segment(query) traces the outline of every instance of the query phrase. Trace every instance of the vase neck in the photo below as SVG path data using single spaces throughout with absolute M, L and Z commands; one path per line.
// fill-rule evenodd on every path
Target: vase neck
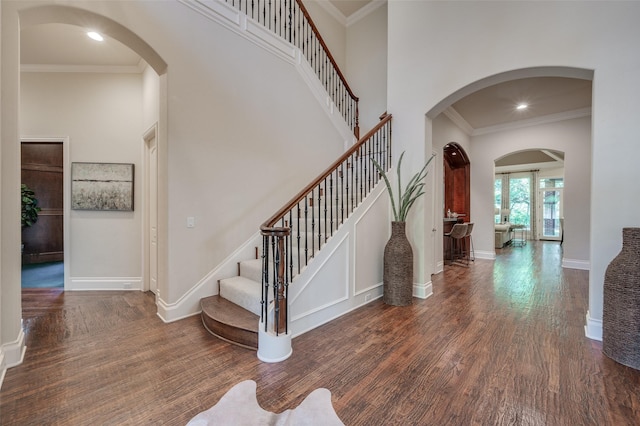
M 392 233 L 397 232 L 403 232 L 404 234 L 405 230 L 406 222 L 398 221 L 393 221 L 391 222 L 392 228 Z
M 623 249 L 627 249 L 636 250 L 640 249 L 640 228 L 629 227 L 627 228 L 623 228 Z

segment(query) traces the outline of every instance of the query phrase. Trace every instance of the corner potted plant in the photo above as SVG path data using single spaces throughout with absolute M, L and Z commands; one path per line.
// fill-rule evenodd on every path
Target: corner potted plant
M 21 225 L 22 229 L 27 228 L 33 225 L 37 222 L 38 218 L 38 214 L 42 209 L 37 205 L 38 201 L 33 190 L 31 190 L 26 184 L 21 184 Z
M 394 219 L 391 224 L 392 228 L 391 236 L 385 247 L 384 256 L 383 287 L 383 301 L 387 304 L 398 306 L 411 305 L 413 296 L 413 252 L 405 231 L 407 215 L 417 199 L 424 194 L 424 180 L 428 173 L 427 168 L 435 156 L 430 157 L 421 170 L 412 176 L 403 191 L 402 188 L 401 167 L 404 151 L 399 158 L 396 171 L 397 175 L 397 205 L 392 187 L 386 173 L 379 163 L 372 159 L 374 165 L 384 180 L 388 191 L 392 207 Z
M 21 184 L 21 226 L 22 230 L 32 226 L 37 222 L 39 213 L 41 209 L 38 205 L 38 201 L 33 190 L 31 190 L 26 184 Z M 21 253 L 24 253 L 24 242 L 21 245 Z

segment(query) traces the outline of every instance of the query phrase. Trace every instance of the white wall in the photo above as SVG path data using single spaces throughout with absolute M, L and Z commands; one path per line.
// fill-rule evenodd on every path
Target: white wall
M 378 123 L 380 115 L 387 109 L 387 8 L 386 3 L 347 28 L 347 64 L 346 73 L 347 81 L 359 100 L 360 132 L 362 136 Z
M 146 66 L 143 71 L 142 76 L 142 129 L 147 130 L 153 125 L 157 123 L 159 119 L 160 109 L 159 77 L 150 66 Z
M 621 245 L 621 227 L 640 224 L 634 204 L 640 197 L 640 188 L 635 184 L 640 178 L 640 170 L 635 164 L 639 150 L 635 125 L 637 112 L 640 108 L 640 83 L 634 70 L 640 68 L 640 58 L 636 53 L 640 30 L 636 20 L 640 14 L 639 2 L 389 2 L 388 33 L 389 39 L 388 103 L 394 117 L 394 138 L 398 152 L 408 146 L 417 158 L 424 156 L 424 151 L 431 149 L 431 122 L 424 116 L 444 99 L 475 82 L 482 80 L 485 85 L 493 83 L 482 79 L 494 76 L 493 82 L 515 77 L 533 75 L 537 67 L 570 67 L 574 69 L 594 70 L 593 88 L 591 222 L 590 229 L 590 293 L 587 333 L 596 337 L 601 326 L 603 276 L 609 261 L 619 252 Z M 615 221 L 610 220 L 610 207 L 615 205 L 620 214 Z M 559 75 L 563 68 L 553 70 Z M 419 253 L 424 259 L 430 255 Z
M 105 212 L 70 210 L 70 247 L 64 247 L 69 253 L 70 275 L 67 279 L 71 289 L 82 288 L 87 279 L 94 281 L 92 288 L 110 288 L 115 279 L 130 278 L 134 289 L 141 280 L 141 257 L 142 177 L 141 173 L 142 133 L 142 80 L 140 74 L 62 73 L 22 73 L 21 88 L 20 135 L 47 137 L 69 137 L 71 162 L 133 163 L 135 168 L 134 187 L 134 212 Z
M 439 114 L 433 121 L 433 150 L 437 155 L 432 167 L 436 184 L 435 187 L 435 196 L 433 200 L 433 213 L 425 212 L 433 224 L 432 229 L 436 229 L 434 235 L 435 265 L 431 270 L 433 273 L 442 271 L 444 258 L 443 247 L 443 234 L 444 192 L 444 162 L 443 154 L 444 146 L 449 143 L 454 142 L 458 143 L 465 151 L 469 157 L 471 164 L 471 171 L 476 167 L 476 163 L 472 154 L 469 135 L 444 114 Z M 472 221 L 476 221 L 475 211 L 471 207 L 470 216 Z M 476 232 L 474 227 L 474 243 Z M 477 247 L 473 247 L 477 252 Z
M 589 244 L 591 184 L 591 117 L 578 118 L 482 135 L 472 137 L 471 150 L 473 154 L 471 184 L 471 202 L 476 224 L 474 228 L 474 248 L 480 253 L 494 253 L 494 181 L 495 177 L 494 162 L 501 157 L 510 153 L 530 149 L 550 149 L 563 151 L 565 155 L 564 182 L 564 207 L 565 229 L 563 248 L 563 262 L 572 266 L 585 265 L 588 270 L 589 260 Z

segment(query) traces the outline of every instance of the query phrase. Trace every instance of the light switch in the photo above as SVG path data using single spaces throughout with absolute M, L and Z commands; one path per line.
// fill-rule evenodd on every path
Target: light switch
M 194 228 L 195 226 L 195 218 L 193 217 L 187 217 L 187 228 Z

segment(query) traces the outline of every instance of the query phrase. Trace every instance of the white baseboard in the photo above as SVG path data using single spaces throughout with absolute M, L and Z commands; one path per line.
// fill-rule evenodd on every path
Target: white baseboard
M 143 291 L 143 281 L 141 277 L 69 277 L 68 284 L 65 288 L 65 291 L 79 291 L 122 290 L 129 291 L 127 290 Z
M 418 283 L 414 283 L 413 286 L 413 297 L 419 298 L 421 299 L 425 299 L 429 297 L 433 294 L 432 287 L 432 282 L 431 281 L 422 284 Z
M 494 260 L 496 259 L 496 255 L 495 251 L 490 251 L 474 250 L 475 258 L 477 259 Z
M 9 368 L 19 365 L 23 362 L 26 350 L 25 341 L 25 335 L 21 326 L 19 332 L 17 339 L 15 341 L 3 344 L 0 348 L 0 366 L 2 369 L 2 375 L 4 378 L 4 371 Z
M 563 268 L 574 269 L 585 270 L 589 271 L 590 269 L 590 261 L 563 258 L 562 261 L 562 266 Z
M 7 369 L 21 364 L 23 362 L 26 351 L 25 340 L 25 336 L 21 325 L 17 339 L 13 342 L 6 343 L 0 346 L 0 389 L 1 389 Z
M 6 372 L 6 367 L 4 357 L 4 352 L 1 346 L 0 348 L 0 390 L 2 387 L 3 382 Z
M 593 340 L 602 341 L 602 337 L 603 333 L 602 328 L 602 320 L 595 319 L 590 316 L 590 312 L 588 310 L 586 316 L 585 335 L 586 337 Z

